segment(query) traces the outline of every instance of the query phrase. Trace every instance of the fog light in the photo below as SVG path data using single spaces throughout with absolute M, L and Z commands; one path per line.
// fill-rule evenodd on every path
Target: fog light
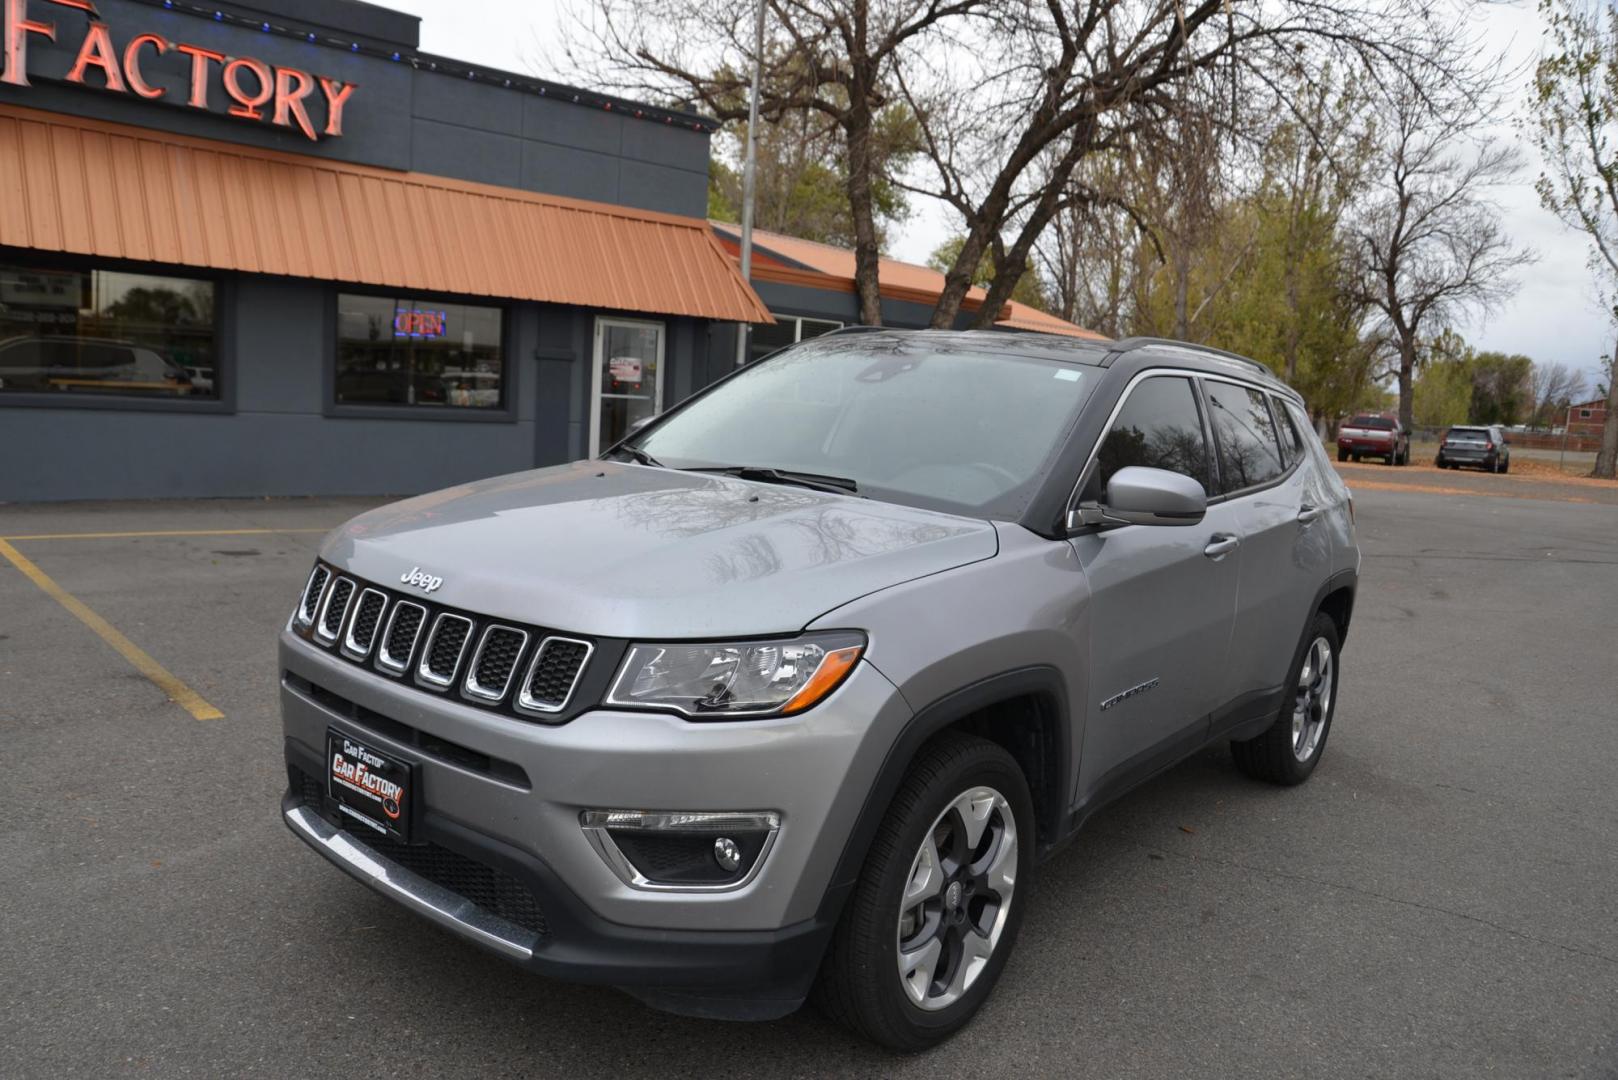
M 630 887 L 651 890 L 719 890 L 739 888 L 755 877 L 774 841 L 780 824 L 780 815 L 773 812 L 704 812 L 600 810 L 583 812 L 579 818 L 587 839 L 613 872 Z

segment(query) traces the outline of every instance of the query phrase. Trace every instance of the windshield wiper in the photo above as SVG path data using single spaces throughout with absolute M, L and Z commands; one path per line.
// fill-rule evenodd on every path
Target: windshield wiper
M 633 445 L 622 445 L 615 448 L 610 452 L 617 454 L 623 454 L 628 456 L 635 462 L 642 465 L 661 468 L 666 467 L 659 461 L 645 450 Z
M 742 479 L 770 483 L 792 485 L 835 493 L 858 494 L 858 483 L 849 478 L 813 473 L 784 470 L 762 466 L 741 465 L 737 466 L 713 466 L 689 468 L 683 471 L 720 473 Z

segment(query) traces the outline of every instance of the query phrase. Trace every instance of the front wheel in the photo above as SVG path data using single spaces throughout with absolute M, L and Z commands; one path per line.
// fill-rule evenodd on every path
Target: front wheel
M 1298 785 L 1310 776 L 1322 755 L 1335 711 L 1340 638 L 1335 621 L 1323 612 L 1317 612 L 1304 634 L 1295 657 L 1281 710 L 1270 728 L 1251 740 L 1231 742 L 1232 755 L 1238 768 L 1248 776 L 1283 785 Z
M 907 774 L 871 846 L 863 871 L 835 932 L 815 988 L 815 1003 L 827 1016 L 886 1047 L 916 1052 L 942 1041 L 965 1025 L 989 994 L 1013 947 L 1029 888 L 1034 840 L 1032 801 L 1021 769 L 1004 748 L 980 738 L 951 733 L 927 745 Z

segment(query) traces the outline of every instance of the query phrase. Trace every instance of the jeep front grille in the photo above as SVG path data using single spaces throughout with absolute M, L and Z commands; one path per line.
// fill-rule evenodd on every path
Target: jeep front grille
M 557 712 L 565 707 L 593 649 L 589 642 L 561 637 L 550 637 L 542 641 L 529 665 L 517 703 L 520 709 L 542 712 Z
M 504 698 L 529 635 L 524 631 L 504 625 L 491 625 L 486 628 L 470 665 L 465 686 L 467 693 L 486 700 L 499 701 Z
M 450 686 L 460 665 L 473 625 L 470 619 L 449 613 L 440 613 L 435 621 L 424 650 L 417 674 L 420 679 L 430 685 L 442 688 Z
M 354 582 L 350 578 L 340 577 L 327 594 L 317 632 L 322 639 L 328 643 L 336 640 L 355 587 Z
M 438 605 L 433 599 L 347 575 L 320 561 L 306 582 L 290 627 L 292 633 L 346 661 L 392 677 L 413 688 L 452 695 L 459 701 L 531 721 L 563 723 L 598 700 L 601 689 L 590 675 L 596 643 L 532 625 L 512 623 Z M 591 688 L 588 700 L 579 688 L 587 684 Z
M 354 614 L 344 641 L 344 651 L 361 660 L 369 655 L 387 600 L 386 595 L 379 590 L 368 587 L 362 591 L 355 605 Z

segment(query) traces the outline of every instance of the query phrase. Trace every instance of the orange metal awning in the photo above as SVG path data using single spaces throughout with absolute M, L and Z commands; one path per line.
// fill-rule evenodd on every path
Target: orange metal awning
M 774 321 L 703 220 L 272 152 L 0 104 L 0 245 L 221 270 L 281 275 L 376 286 L 748 322 Z

